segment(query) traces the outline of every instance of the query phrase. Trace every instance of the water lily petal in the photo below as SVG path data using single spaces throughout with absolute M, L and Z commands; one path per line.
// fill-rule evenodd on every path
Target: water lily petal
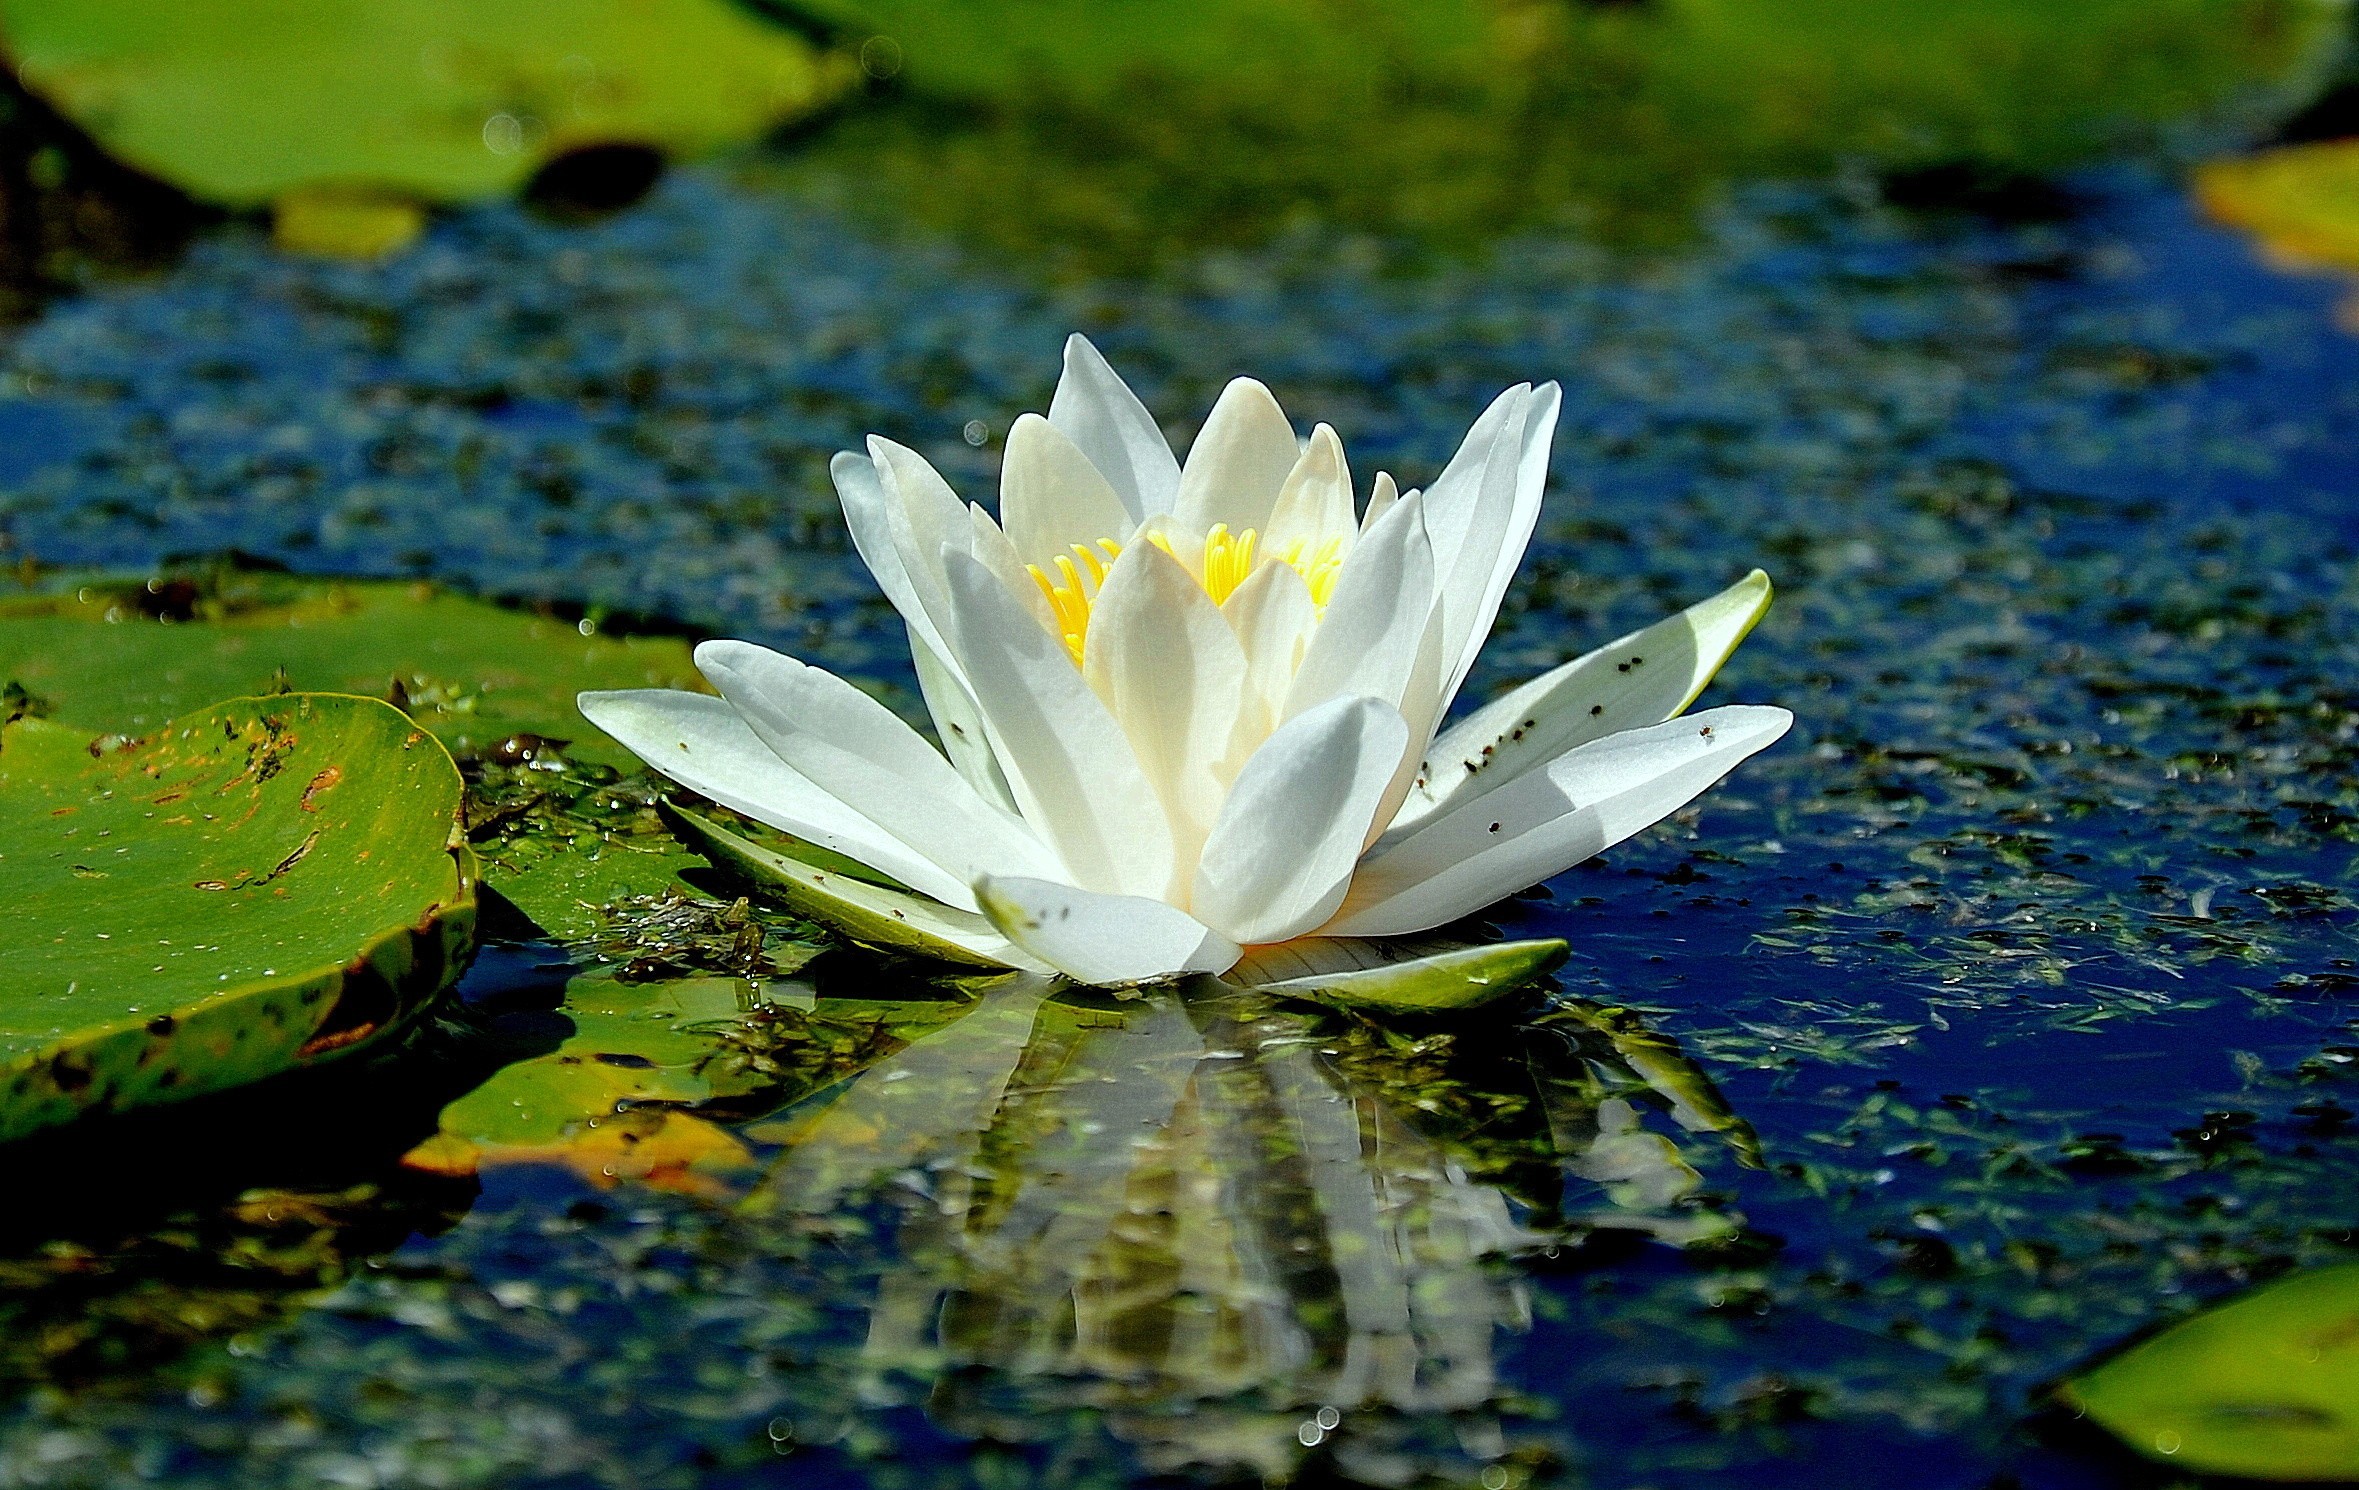
M 1056 635 L 1059 628 L 1054 611 L 1040 585 L 1026 567 L 1026 562 L 1008 536 L 980 506 L 969 505 L 970 531 L 969 552 L 991 572 L 1045 629 Z
M 1363 533 L 1373 526 L 1401 495 L 1390 472 L 1379 471 L 1372 484 L 1369 502 L 1360 519 L 1360 528 Z
M 1340 439 L 1330 425 L 1319 424 L 1281 487 L 1263 536 L 1262 552 L 1279 557 L 1298 543 L 1306 557 L 1317 556 L 1325 545 L 1334 543 L 1338 559 L 1347 553 L 1358 532 L 1351 477 Z
M 1038 880 L 994 877 L 976 885 L 974 894 L 985 916 L 1019 948 L 1078 982 L 1093 985 L 1129 984 L 1195 973 L 1220 973 L 1235 963 L 1242 950 L 1215 931 L 1163 900 L 1131 895 L 1109 895 Z
M 1124 551 L 1107 576 L 1092 609 L 1084 651 L 1084 677 L 1119 723 L 1142 770 L 1163 804 L 1174 841 L 1173 882 L 1155 893 L 1175 894 L 1186 887 L 1197 853 L 1221 808 L 1222 798 L 1234 770 L 1230 757 L 1239 706 L 1246 693 L 1247 658 L 1230 623 L 1178 561 L 1152 544 L 1138 543 Z
M 724 871 L 807 918 L 867 946 L 974 967 L 1044 970 L 974 911 L 953 907 L 934 898 L 876 884 L 746 838 L 704 814 L 668 800 L 661 806 L 664 820 L 681 842 Z
M 1444 707 L 1454 697 L 1486 639 L 1503 597 L 1523 556 L 1540 511 L 1548 458 L 1561 403 L 1561 392 L 1553 382 L 1536 389 L 1520 386 L 1503 393 L 1484 414 L 1427 496 L 1427 522 L 1434 541 L 1440 598 L 1449 629 L 1445 640 L 1449 669 L 1443 691 Z
M 1223 523 L 1234 533 L 1268 529 L 1275 500 L 1301 455 L 1301 444 L 1268 387 L 1248 377 L 1230 381 L 1215 404 L 1190 451 L 1181 476 L 1173 516 L 1182 527 L 1202 534 Z
M 934 616 L 929 613 L 904 560 L 902 546 L 895 541 L 893 509 L 897 499 L 888 493 L 874 457 L 847 451 L 834 456 L 830 468 L 854 546 L 882 590 L 912 632 L 939 656 L 947 659 L 949 650 Z
M 914 669 L 923 699 L 934 722 L 937 736 L 959 774 L 979 796 L 1015 814 L 1016 801 L 992 750 L 977 704 L 949 661 L 911 628 L 907 633 Z
M 1062 375 L 1052 400 L 1048 421 L 1072 441 L 1109 483 L 1129 515 L 1131 528 L 1149 516 L 1172 511 L 1180 480 L 1180 466 L 1153 415 L 1085 338 L 1075 333 L 1065 345 Z
M 1071 439 L 1046 419 L 1027 412 L 1009 430 L 1002 470 L 1000 514 L 1007 536 L 1025 564 L 1048 567 L 1076 546 L 1092 546 L 1103 540 L 1126 541 L 1138 523 L 1102 472 Z
M 629 690 L 582 693 L 577 704 L 585 717 L 668 778 L 720 804 L 875 869 L 924 894 L 965 909 L 975 904 L 969 887 L 780 760 L 724 699 L 676 690 Z
M 1404 498 L 1364 535 L 1345 564 L 1327 608 L 1290 686 L 1282 715 L 1289 719 L 1333 698 L 1355 695 L 1380 698 L 1401 708 L 1434 607 L 1435 555 L 1424 526 L 1422 499 Z
M 1424 823 L 1398 839 L 1380 845 L 1362 863 L 1343 908 L 1321 934 L 1340 936 L 1398 935 L 1439 926 L 1555 874 L 1621 841 L 1675 811 L 1788 730 L 1793 716 L 1779 707 L 1729 706 L 1593 741 L 1516 780 Z
M 1341 904 L 1376 811 L 1408 745 L 1408 727 L 1396 708 L 1376 698 L 1339 698 L 1288 721 L 1246 761 L 1220 811 L 1195 874 L 1191 905 L 1196 916 L 1240 944 L 1283 941 L 1323 924 Z
M 752 643 L 714 640 L 696 648 L 696 665 L 762 741 L 795 771 L 967 886 L 988 872 L 1057 877 L 1061 868 L 1021 819 L 985 803 L 942 755 L 881 703 L 835 675 Z
M 1287 564 L 1264 564 L 1229 596 L 1221 608 L 1240 642 L 1246 661 L 1245 693 L 1236 719 L 1240 745 L 1247 750 L 1267 738 L 1279 723 L 1284 702 L 1319 623 L 1318 610 L 1301 575 Z
M 1529 681 L 1466 717 L 1436 740 L 1426 754 L 1419 785 L 1392 826 L 1396 833 L 1447 807 L 1498 787 L 1576 747 L 1616 732 L 1661 723 L 1686 709 L 1768 608 L 1773 592 L 1767 575 L 1757 569 L 1728 589 L 1652 626 L 1626 636 Z
M 1057 854 L 1074 882 L 1113 894 L 1164 894 L 1172 876 L 1173 840 L 1158 798 L 1113 716 L 1085 681 L 1061 642 L 1041 629 L 984 567 L 963 551 L 945 549 L 944 559 L 957 660 L 965 673 L 992 745 L 1025 821 Z

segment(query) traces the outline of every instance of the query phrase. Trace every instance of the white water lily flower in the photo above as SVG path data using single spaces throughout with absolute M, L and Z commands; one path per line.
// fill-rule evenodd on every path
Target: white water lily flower
M 1084 338 L 1072 337 L 1048 416 L 1023 415 L 1007 435 L 999 520 L 960 499 L 921 455 L 880 437 L 832 467 L 854 544 L 907 625 L 917 675 L 944 751 L 844 679 L 748 642 L 707 642 L 695 660 L 721 697 L 665 690 L 583 694 L 588 719 L 682 786 L 898 881 L 928 902 L 852 885 L 859 916 L 891 915 L 977 958 L 1108 985 L 1230 969 L 1246 947 L 1306 937 L 1387 937 L 1440 926 L 1564 870 L 1671 814 L 1790 727 L 1783 708 L 1734 706 L 1681 715 L 1768 605 L 1770 584 L 1758 570 L 1713 599 L 1536 678 L 1441 730 L 1534 530 L 1560 405 L 1557 385 L 1514 387 L 1491 403 L 1430 489 L 1402 493 L 1381 473 L 1360 511 L 1339 439 L 1323 424 L 1302 442 L 1264 385 L 1238 378 L 1222 393 L 1182 466 L 1147 409 Z

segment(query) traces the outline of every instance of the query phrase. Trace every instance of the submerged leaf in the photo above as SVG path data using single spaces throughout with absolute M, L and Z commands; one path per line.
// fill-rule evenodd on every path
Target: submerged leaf
M 2177 1324 L 2063 1384 L 2062 1397 L 2141 1453 L 2187 1471 L 2281 1481 L 2359 1481 L 2359 1265 L 2344 1265 L 2303 1273 L 2244 1294 Z
M 0 734 L 0 897 L 9 905 L 0 957 L 0 1140 L 92 1113 L 128 1109 L 225 1089 L 356 1050 L 399 1028 L 458 972 L 473 944 L 474 859 L 456 833 L 463 783 L 443 747 L 384 702 L 332 694 L 237 699 L 184 715 L 143 743 L 102 751 L 87 730 L 26 718 Z

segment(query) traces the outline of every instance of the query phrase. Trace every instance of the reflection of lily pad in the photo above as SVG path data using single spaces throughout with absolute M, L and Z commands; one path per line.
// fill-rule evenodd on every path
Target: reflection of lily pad
M 707 976 L 641 986 L 597 976 L 574 981 L 556 1015 L 506 1015 L 501 1033 L 530 1039 L 544 1024 L 565 1031 L 557 1047 L 506 1066 L 443 1110 L 438 1133 L 407 1156 L 411 1168 L 463 1175 L 487 1166 L 545 1164 L 563 1167 L 602 1187 L 628 1181 L 699 1194 L 713 1193 L 751 1161 L 746 1144 L 709 1115 L 710 1111 L 769 1108 L 839 1080 L 965 1010 L 963 999 L 919 1002 L 818 1000 L 799 990 L 812 1008 L 748 1004 L 746 979 Z M 771 990 L 791 998 L 798 990 L 773 984 Z
M 579 740 L 583 755 L 620 762 L 629 759 L 581 724 L 572 699 L 584 688 L 699 687 L 686 643 L 678 638 L 585 636 L 575 623 L 466 599 L 424 584 L 309 580 L 263 575 L 235 577 L 217 594 L 184 580 L 78 583 L 54 593 L 0 599 L 0 677 L 45 700 L 53 716 L 95 729 L 138 734 L 209 700 L 270 689 L 283 671 L 283 685 L 385 696 L 397 684 L 410 716 L 456 750 L 485 747 L 519 731 Z
M 2184 1321 L 2064 1384 L 2063 1397 L 2140 1452 L 2186 1471 L 2280 1481 L 2359 1481 L 2359 1265 L 2345 1265 L 2304 1273 L 2249 1293 Z
M 397 1029 L 455 974 L 470 946 L 475 912 L 471 853 L 455 838 L 462 784 L 446 751 L 395 710 L 373 699 L 304 694 L 232 701 L 187 714 L 139 746 L 92 754 L 89 731 L 29 719 L 10 726 L 0 746 L 0 895 L 9 906 L 0 976 L 0 1139 L 94 1112 L 148 1105 L 227 1088 L 345 1053 Z
M 847 81 L 848 66 L 726 0 L 195 0 L 169 6 L 121 0 L 0 0 L 0 34 L 25 83 L 126 161 L 203 197 L 230 205 L 260 205 L 297 188 L 325 185 L 451 201 L 512 190 L 550 157 L 576 147 L 626 143 L 691 154 L 749 138 L 826 103 Z

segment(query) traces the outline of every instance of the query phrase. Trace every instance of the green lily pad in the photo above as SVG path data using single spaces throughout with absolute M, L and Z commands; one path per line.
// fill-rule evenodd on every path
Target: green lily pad
M 94 1113 L 144 1106 L 225 1089 L 349 1053 L 396 1031 L 458 972 L 472 946 L 475 869 L 457 827 L 463 784 L 446 750 L 394 708 L 366 697 L 300 694 L 232 700 L 187 714 L 136 746 L 94 752 L 89 730 L 23 719 L 0 735 L 0 895 L 9 905 L 0 961 L 0 1140 Z
M 2061 1396 L 2140 1453 L 2185 1471 L 2278 1481 L 2359 1481 L 2359 1263 L 2305 1272 L 2247 1293 L 2169 1328 L 2063 1384 Z
M 1568 944 L 1552 939 L 1469 944 L 1432 938 L 1385 940 L 1313 937 L 1251 950 L 1226 977 L 1229 982 L 1264 991 L 1302 996 L 1326 1002 L 1403 1012 L 1424 1012 L 1471 1007 L 1491 1001 L 1538 978 L 1563 960 Z
M 331 187 L 454 202 L 516 189 L 546 160 L 572 149 L 620 143 L 691 155 L 752 138 L 835 99 L 856 76 L 856 65 L 725 0 L 276 0 L 195 0 L 165 7 L 129 0 L 0 0 L 0 34 L 24 84 L 92 134 L 118 158 L 203 198 L 233 206 L 257 206 L 301 188 Z
M 579 741 L 576 756 L 624 766 L 631 758 L 582 723 L 572 701 L 580 690 L 632 687 L 701 687 L 686 641 L 675 637 L 610 637 L 585 633 L 577 623 L 471 600 L 422 583 L 317 580 L 268 574 L 235 576 L 213 585 L 186 579 L 63 579 L 36 593 L 0 598 L 0 676 L 44 701 L 51 716 L 98 730 L 137 735 L 209 700 L 285 687 L 387 696 L 393 693 L 412 718 L 456 751 L 484 749 L 520 732 Z

